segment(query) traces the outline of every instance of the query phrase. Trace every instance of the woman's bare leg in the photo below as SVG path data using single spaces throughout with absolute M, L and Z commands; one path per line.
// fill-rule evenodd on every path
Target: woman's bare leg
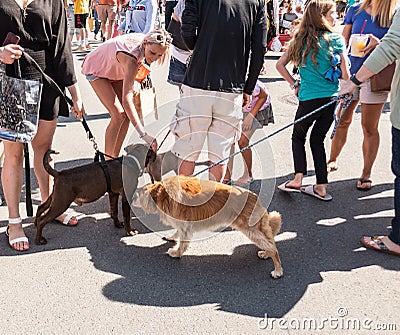
M 378 128 L 379 121 L 384 104 L 362 104 L 361 109 L 361 121 L 363 132 L 364 137 L 362 146 L 363 156 L 363 161 L 364 161 L 362 173 L 360 179 L 366 180 L 370 179 L 372 167 L 376 159 L 379 147 L 380 139 Z M 368 183 L 363 183 L 359 182 L 357 187 L 366 188 L 370 188 L 372 184 Z
M 357 107 L 359 100 L 354 100 L 356 101 L 352 101 L 347 109 L 344 113 L 338 125 L 333 139 L 331 145 L 330 153 L 330 157 L 327 163 L 328 165 L 328 170 L 330 165 L 332 166 L 332 170 L 335 170 L 337 167 L 337 161 L 340 154 L 347 140 L 348 130 L 353 118 L 354 112 Z
M 19 143 L 4 141 L 4 161 L 1 178 L 5 199 L 7 203 L 8 213 L 9 218 L 20 218 L 19 205 L 23 179 L 22 175 L 23 159 L 23 145 Z M 21 224 L 15 224 L 9 225 L 8 231 L 9 235 L 9 240 L 24 237 L 26 237 Z M 19 251 L 26 250 L 30 247 L 27 242 L 18 242 L 13 245 L 14 249 Z
M 126 115 L 122 106 L 114 89 L 115 84 L 106 79 L 99 79 L 89 82 L 103 105 L 110 114 L 111 118 L 106 130 L 105 137 L 105 153 L 113 157 L 118 157 L 122 142 L 124 141 L 129 124 L 129 120 Z M 128 127 L 126 124 L 128 121 Z

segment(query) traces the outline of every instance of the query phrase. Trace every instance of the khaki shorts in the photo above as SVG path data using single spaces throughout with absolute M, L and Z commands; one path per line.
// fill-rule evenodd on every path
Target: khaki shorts
M 208 156 L 210 161 L 216 162 L 229 156 L 231 145 L 238 140 L 241 130 L 242 108 L 243 94 L 238 94 L 203 90 L 182 85 L 181 90 L 181 97 L 174 116 L 170 126 L 172 133 L 176 136 L 176 141 L 171 151 L 181 159 L 191 161 L 196 161 L 200 154 L 206 139 L 208 143 Z
M 108 20 L 113 21 L 116 19 L 117 12 L 118 6 L 114 5 L 100 5 L 100 4 L 96 6 L 97 11 L 99 20 L 103 22 L 106 22 L 108 17 Z
M 354 95 L 353 100 L 358 100 L 362 103 L 367 104 L 383 104 L 387 101 L 389 93 L 390 92 L 372 92 L 371 89 L 370 81 L 368 78 L 368 80 L 364 82 L 354 91 Z

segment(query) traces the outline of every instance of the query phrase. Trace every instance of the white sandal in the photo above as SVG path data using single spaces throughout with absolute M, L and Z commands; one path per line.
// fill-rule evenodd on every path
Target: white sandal
M 16 243 L 23 242 L 29 243 L 28 239 L 25 235 L 24 237 L 14 238 L 16 239 L 9 240 L 9 244 L 11 248 L 17 251 L 25 251 L 29 249 L 26 249 L 18 250 L 13 247 Z M 22 220 L 19 216 L 18 218 L 9 218 L 9 222 L 6 230 L 6 234 L 7 238 L 9 236 L 9 232 L 8 231 L 9 229 L 9 225 L 18 224 L 22 224 Z
M 64 225 L 69 226 L 76 226 L 79 222 L 79 221 L 78 219 L 78 223 L 77 223 L 73 225 L 69 224 L 69 221 L 76 215 L 74 215 L 70 213 L 66 213 L 66 214 L 65 218 L 61 221 L 56 219 L 57 222 L 59 222 Z

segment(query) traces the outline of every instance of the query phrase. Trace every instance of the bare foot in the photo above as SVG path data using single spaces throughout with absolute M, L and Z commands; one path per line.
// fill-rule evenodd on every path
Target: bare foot
M 318 194 L 319 196 L 324 197 L 325 197 L 327 192 L 326 191 L 326 186 L 324 185 L 320 185 L 316 184 L 315 186 L 314 184 L 314 192 Z
M 302 185 L 302 182 L 300 182 L 295 179 L 296 180 L 292 180 L 288 182 L 287 182 L 285 186 L 289 188 L 299 189 Z

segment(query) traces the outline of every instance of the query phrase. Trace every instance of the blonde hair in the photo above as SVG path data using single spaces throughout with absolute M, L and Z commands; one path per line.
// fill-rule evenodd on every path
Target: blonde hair
M 329 38 L 325 32 L 333 32 L 333 28 L 324 16 L 335 6 L 334 0 L 312 0 L 307 2 L 303 18 L 302 18 L 297 31 L 288 49 L 288 58 L 297 68 L 301 63 L 305 63 L 307 57 L 311 52 L 311 60 L 318 68 L 318 63 L 316 59 L 317 54 L 320 49 L 319 38 L 322 37 L 326 40 L 329 48 Z
M 377 22 L 379 26 L 383 28 L 387 28 L 391 26 L 393 16 L 394 16 L 397 3 L 397 0 L 364 0 L 362 3 L 358 12 L 361 12 L 371 5 L 372 9 L 371 14 L 372 19 Z
M 170 46 L 172 41 L 172 37 L 171 36 L 165 29 L 159 28 L 154 30 L 153 30 L 146 34 L 143 40 L 143 43 L 150 44 L 156 44 L 166 48 L 166 50 L 163 55 L 157 62 L 159 65 L 164 64 L 165 61 L 169 59 L 170 53 Z

